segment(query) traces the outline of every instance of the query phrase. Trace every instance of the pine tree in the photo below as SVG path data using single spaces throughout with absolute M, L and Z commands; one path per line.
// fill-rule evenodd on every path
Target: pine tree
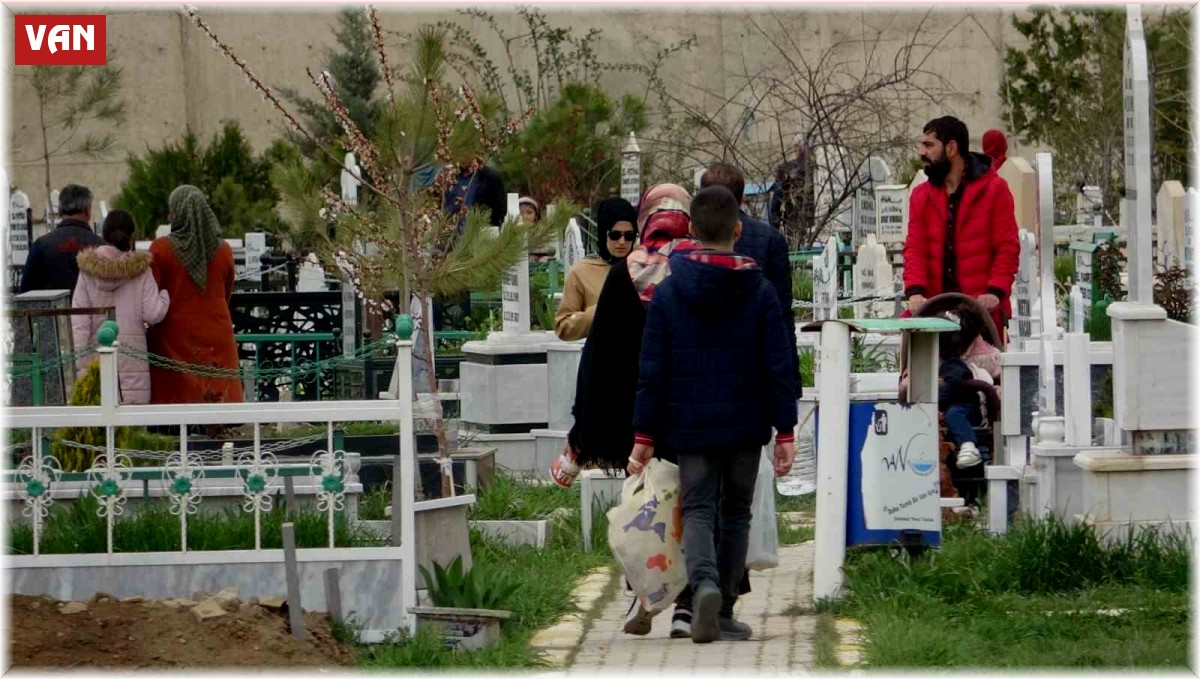
M 335 32 L 339 50 L 328 52 L 325 68 L 332 78 L 335 91 L 359 130 L 369 137 L 373 135 L 380 104 L 374 96 L 381 80 L 370 24 L 366 11 L 360 8 L 349 8 L 341 11 L 338 18 L 339 25 Z M 302 96 L 293 89 L 281 89 L 284 98 L 296 105 L 302 122 L 320 145 L 325 146 L 337 139 L 342 132 L 335 116 L 323 103 Z M 315 158 L 318 154 L 311 141 L 293 132 L 289 136 L 301 149 L 304 155 Z
M 44 165 L 44 177 L 47 205 L 52 191 L 51 168 L 54 159 L 71 155 L 90 157 L 101 157 L 115 145 L 113 134 L 79 133 L 89 122 L 120 125 L 125 119 L 125 106 L 120 97 L 122 69 L 113 65 L 115 56 L 110 53 L 105 66 L 35 66 L 17 71 L 16 76 L 28 78 L 31 84 L 38 109 L 41 149 L 35 156 Z

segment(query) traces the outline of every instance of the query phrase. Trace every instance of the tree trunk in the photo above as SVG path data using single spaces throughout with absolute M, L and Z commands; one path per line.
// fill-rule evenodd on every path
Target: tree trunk
M 52 194 L 50 168 L 50 152 L 48 146 L 48 130 L 45 119 L 44 102 L 40 91 L 38 95 L 39 119 L 42 134 L 43 148 L 44 174 L 45 187 L 47 199 L 47 205 L 52 213 L 57 208 L 51 204 L 51 198 Z M 49 214 L 47 214 L 47 222 L 50 221 Z
M 435 421 L 435 433 L 438 445 L 438 455 L 442 476 L 442 498 L 455 496 L 452 473 L 451 452 L 447 436 L 444 415 L 441 411 L 440 400 L 437 400 L 439 416 Z M 424 333 L 429 340 L 429 345 L 422 358 L 426 365 L 429 391 L 436 400 L 439 394 L 435 367 L 435 360 L 431 334 L 426 330 L 426 323 L 430 329 L 434 320 L 427 314 L 429 295 L 417 293 L 416 298 L 422 311 L 422 321 L 421 326 L 417 328 L 417 332 Z

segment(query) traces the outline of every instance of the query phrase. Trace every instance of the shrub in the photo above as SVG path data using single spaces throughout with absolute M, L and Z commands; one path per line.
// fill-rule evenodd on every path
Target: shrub
M 148 149 L 144 157 L 130 155 L 127 160 L 129 175 L 113 202 L 113 207 L 129 211 L 136 220 L 141 236 L 152 237 L 158 225 L 168 223 L 170 193 L 179 185 L 192 184 L 205 192 L 221 225 L 223 237 L 238 238 L 251 231 L 279 232 L 281 223 L 275 211 L 277 195 L 270 181 L 271 159 L 267 153 L 257 158 L 236 122 L 226 122 L 220 134 L 214 136 L 206 148 L 201 147 L 195 134 L 189 130 L 178 143 L 169 143 L 158 149 Z

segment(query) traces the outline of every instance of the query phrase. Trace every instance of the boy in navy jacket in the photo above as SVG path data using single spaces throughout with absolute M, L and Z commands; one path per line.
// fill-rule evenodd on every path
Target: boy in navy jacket
M 640 357 L 640 374 L 634 414 L 635 444 L 630 456 L 629 473 L 638 473 L 656 451 L 678 459 L 681 478 L 685 552 L 689 583 L 695 592 L 692 640 L 700 644 L 720 639 L 749 639 L 750 627 L 732 618 L 745 565 L 752 501 L 762 447 L 777 433 L 774 454 L 775 474 L 787 474 L 794 459 L 793 430 L 798 420 L 791 355 L 785 318 L 774 291 L 753 259 L 733 253 L 741 229 L 736 198 L 724 186 L 713 186 L 698 191 L 691 204 L 691 231 L 703 248 L 675 254 L 670 260 L 670 274 L 657 288 L 648 309 Z M 719 514 L 720 528 L 719 545 L 714 545 L 714 530 Z

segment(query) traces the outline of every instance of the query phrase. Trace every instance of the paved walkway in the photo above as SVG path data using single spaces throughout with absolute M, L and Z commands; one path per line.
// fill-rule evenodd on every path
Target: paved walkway
M 812 580 L 813 542 L 780 547 L 780 565 L 774 569 L 751 573 L 752 592 L 740 599 L 735 611 L 738 618 L 752 626 L 754 634 L 750 641 L 696 644 L 686 639 L 669 639 L 670 607 L 655 619 L 653 631 L 646 637 L 626 635 L 619 630 L 632 599 L 620 592 L 587 629 L 570 672 L 623 672 L 631 670 L 714 673 L 725 671 L 762 673 L 803 671 L 812 668 L 814 656 L 813 643 L 816 619 L 812 612 Z

